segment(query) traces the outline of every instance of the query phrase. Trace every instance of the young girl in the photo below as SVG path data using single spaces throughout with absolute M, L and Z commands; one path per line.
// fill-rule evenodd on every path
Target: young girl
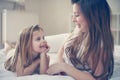
M 47 44 L 47 43 L 44 38 L 44 33 L 42 28 L 37 25 L 35 26 L 29 27 L 24 29 L 20 34 L 18 41 L 16 45 L 15 51 L 14 56 L 13 54 L 10 58 L 9 57 L 5 63 L 5 67 L 6 69 L 17 73 L 17 76 L 21 76 L 28 75 L 36 73 L 40 73 L 42 74 L 46 73 L 46 71 L 48 67 L 49 63 L 49 59 L 47 55 L 47 53 L 49 50 L 50 49 L 48 45 Z
M 112 34 L 110 28 L 110 8 L 106 0 L 72 0 L 73 8 L 74 17 L 73 15 L 73 21 L 76 25 L 76 27 L 74 31 L 68 38 L 63 45 L 58 53 L 58 63 L 51 65 L 47 71 L 48 74 L 56 74 L 62 72 L 63 72 L 72 77 L 76 79 L 74 80 L 109 80 L 113 73 L 114 58 L 113 60 L 113 50 L 114 46 Z

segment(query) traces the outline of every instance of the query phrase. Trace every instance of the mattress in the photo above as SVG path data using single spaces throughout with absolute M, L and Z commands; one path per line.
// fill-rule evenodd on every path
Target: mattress
M 4 66 L 4 62 L 6 57 L 6 55 L 1 49 L 0 51 L 0 80 L 74 80 L 72 77 L 68 76 L 54 75 L 55 76 L 51 75 L 39 75 L 37 74 L 25 76 L 19 77 L 17 77 L 15 73 L 5 70 Z M 115 63 L 114 68 L 114 72 L 112 78 L 109 80 L 120 80 L 120 46 L 115 46 L 114 57 Z M 52 57 L 50 58 L 53 59 L 53 55 L 56 55 L 54 53 L 50 53 L 48 54 Z
M 8 71 L 4 68 L 4 63 L 6 56 L 6 55 L 1 49 L 0 51 L 0 80 L 74 80 L 72 77 L 68 76 L 54 75 L 55 76 L 51 75 L 41 75 L 37 74 L 25 76 L 19 77 L 17 77 L 15 73 Z

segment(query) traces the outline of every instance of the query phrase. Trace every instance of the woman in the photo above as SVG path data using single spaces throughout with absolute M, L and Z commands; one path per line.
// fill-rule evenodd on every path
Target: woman
M 71 34 L 65 42 L 63 46 L 61 48 L 58 53 L 58 63 L 56 63 L 50 66 L 47 72 L 49 74 L 55 74 L 63 72 L 68 75 L 74 78 L 76 79 L 74 80 L 109 80 L 113 73 L 114 58 L 113 60 L 113 47 L 114 49 L 113 37 L 110 28 L 110 17 L 111 15 L 110 8 L 106 0 L 72 0 L 73 8 L 73 13 L 74 13 L 73 17 L 73 21 L 76 25 L 75 31 L 71 33 Z

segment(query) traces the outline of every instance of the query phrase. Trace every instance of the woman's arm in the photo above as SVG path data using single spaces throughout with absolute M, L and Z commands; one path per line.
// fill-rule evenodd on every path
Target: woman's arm
M 50 66 L 48 70 L 47 71 L 48 74 L 57 74 L 61 72 L 64 72 L 68 75 L 74 78 L 76 79 L 74 80 L 95 80 L 91 74 L 89 72 L 81 71 L 75 68 L 75 67 L 65 63 L 64 62 L 63 56 L 64 52 L 64 46 L 62 46 L 58 52 L 57 57 L 57 62 L 59 63 L 56 63 Z M 69 38 L 71 36 L 70 34 Z
M 64 52 L 64 45 L 67 40 L 72 34 L 70 32 L 67 37 L 63 42 L 59 50 L 58 51 L 57 55 L 56 56 L 56 61 L 59 62 L 64 62 L 63 56 Z
M 18 58 L 16 66 L 16 70 L 17 76 L 23 76 L 32 74 L 39 65 L 40 63 L 40 59 L 36 59 L 32 64 L 25 68 L 22 66 L 21 66 L 20 62 L 21 64 L 21 60 L 19 55 Z
M 67 74 L 73 77 L 73 78 L 75 78 L 76 80 L 97 80 L 93 77 L 93 75 L 95 76 L 100 76 L 101 74 L 103 74 L 104 70 L 105 67 L 103 67 L 103 63 L 102 63 L 102 60 L 101 60 L 102 58 L 99 59 L 98 64 L 96 67 L 95 73 L 93 75 L 91 75 L 92 74 L 86 71 L 81 71 L 77 69 L 74 67 L 68 64 L 65 64 L 65 63 L 61 64 L 61 67 L 62 68 L 61 71 L 65 72 Z M 100 79 L 100 80 L 103 80 L 103 78 L 100 77 L 96 79 Z M 91 62 L 91 59 L 90 59 L 90 62 Z M 92 65 L 89 66 L 92 67 Z M 101 53 L 102 54 L 102 53 Z M 102 57 L 102 56 L 101 57 Z
M 90 75 L 92 74 L 86 71 L 81 71 L 75 68 L 75 67 L 65 63 L 60 63 L 62 62 L 58 63 L 57 63 L 50 66 L 47 72 L 49 74 L 56 74 L 62 72 L 64 72 L 68 75 L 74 78 L 76 79 L 74 80 L 95 80 L 95 77 L 94 79 L 93 75 Z M 98 76 L 102 74 L 103 70 L 103 65 L 100 59 L 97 66 L 97 67 L 94 74 L 95 75 Z M 92 67 L 92 65 L 89 66 Z M 90 61 L 91 63 L 91 58 Z
M 95 80 L 92 75 L 88 72 L 84 71 L 81 71 L 72 66 L 68 64 L 63 63 L 61 68 L 63 69 L 60 69 L 68 75 L 74 78 L 76 79 L 74 80 Z
M 53 74 L 51 75 L 56 74 L 57 74 L 61 72 L 64 72 L 68 75 L 72 77 L 76 80 L 95 80 L 91 74 L 89 72 L 81 71 L 75 68 L 75 67 L 65 63 L 57 63 L 52 65 L 51 65 L 48 70 L 47 73 L 49 74 Z
M 64 51 L 64 47 L 63 44 L 56 55 L 56 62 L 64 62 L 63 57 L 62 59 Z

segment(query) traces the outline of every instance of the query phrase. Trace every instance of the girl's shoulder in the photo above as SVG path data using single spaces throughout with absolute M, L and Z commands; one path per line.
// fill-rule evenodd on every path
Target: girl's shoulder
M 10 50 L 7 54 L 6 57 L 6 59 L 4 65 L 5 69 L 11 71 L 15 72 L 13 71 L 15 71 L 14 59 L 15 53 L 15 49 Z
M 6 60 L 7 60 L 15 55 L 15 49 L 11 49 L 7 54 L 6 56 Z

